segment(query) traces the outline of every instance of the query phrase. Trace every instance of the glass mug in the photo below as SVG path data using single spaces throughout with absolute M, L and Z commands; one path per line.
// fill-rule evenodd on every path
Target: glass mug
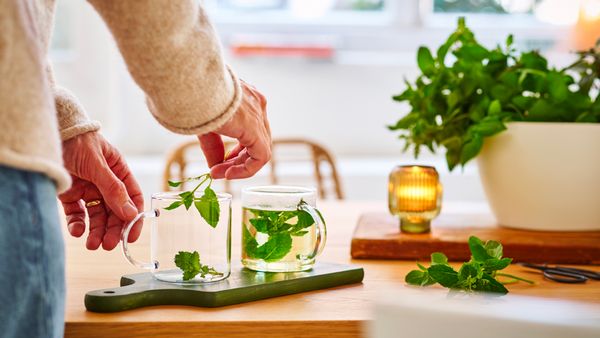
M 188 284 L 197 284 L 222 280 L 230 276 L 231 240 L 231 195 L 223 193 L 217 194 L 220 211 L 218 224 L 214 228 L 207 223 L 193 205 L 187 211 L 183 205 L 173 210 L 164 209 L 174 202 L 182 200 L 176 192 L 153 193 L 151 203 L 151 210 L 139 214 L 127 225 L 122 234 L 122 247 L 125 258 L 133 265 L 143 269 L 149 269 L 155 278 L 166 282 Z M 133 225 L 142 218 L 151 219 L 151 237 L 150 262 L 139 262 L 129 252 L 127 239 Z M 198 261 L 198 257 L 194 252 L 198 252 L 200 264 L 200 272 L 189 280 L 184 280 L 182 270 L 175 265 L 175 258 L 181 251 L 188 252 L 188 259 Z M 195 197 L 199 197 L 204 193 L 198 190 Z M 203 265 L 207 269 L 202 271 Z
M 286 272 L 303 271 L 311 269 L 315 263 L 315 259 L 323 249 L 326 241 L 326 228 L 324 220 L 321 214 L 316 208 L 316 190 L 302 187 L 282 186 L 261 186 L 248 188 L 242 190 L 242 264 L 251 270 L 269 272 Z

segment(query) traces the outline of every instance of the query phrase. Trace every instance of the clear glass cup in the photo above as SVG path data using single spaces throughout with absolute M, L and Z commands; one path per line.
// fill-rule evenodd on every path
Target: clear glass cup
M 323 249 L 326 241 L 326 228 L 324 220 L 320 212 L 316 208 L 316 189 L 288 186 L 261 186 L 248 188 L 242 190 L 242 262 L 245 267 L 256 271 L 275 272 L 286 272 L 303 271 L 311 269 L 315 263 L 315 259 Z
M 231 244 L 231 195 L 223 193 L 217 194 L 220 211 L 218 224 L 214 228 L 205 221 L 193 204 L 188 211 L 183 205 L 173 210 L 164 209 L 174 202 L 181 200 L 177 192 L 153 193 L 151 203 L 151 210 L 139 214 L 127 225 L 122 234 L 122 247 L 125 258 L 133 265 L 143 269 L 149 269 L 156 279 L 167 282 L 187 284 L 198 284 L 226 279 L 230 274 Z M 145 223 L 151 223 L 151 237 L 150 262 L 141 262 L 133 258 L 128 248 L 127 238 L 133 225 L 142 218 L 146 218 Z M 201 265 L 211 269 L 209 273 L 202 272 L 188 280 L 184 280 L 182 270 L 175 265 L 175 256 L 182 251 L 192 254 L 197 251 Z M 200 197 L 204 192 L 197 191 L 195 197 Z

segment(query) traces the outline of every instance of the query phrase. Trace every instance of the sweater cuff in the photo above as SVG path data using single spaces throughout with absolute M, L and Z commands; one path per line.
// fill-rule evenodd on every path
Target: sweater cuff
M 82 106 L 74 95 L 64 88 L 56 87 L 54 92 L 56 109 L 57 113 L 61 140 L 64 141 L 87 132 L 99 130 L 101 126 L 99 122 L 89 120 Z
M 150 99 L 147 97 L 147 104 L 150 111 L 156 120 L 167 129 L 176 133 L 190 135 L 202 135 L 217 129 L 229 121 L 237 111 L 241 103 L 243 96 L 243 92 L 240 81 L 234 72 L 233 72 L 228 65 L 226 68 L 233 84 L 233 96 L 223 111 L 221 111 L 219 115 L 210 120 L 197 125 L 187 126 L 181 126 L 175 125 L 158 117 L 157 110 Z

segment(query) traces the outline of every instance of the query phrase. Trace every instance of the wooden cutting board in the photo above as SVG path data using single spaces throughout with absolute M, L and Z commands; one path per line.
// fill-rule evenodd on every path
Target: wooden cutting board
M 451 261 L 467 261 L 470 257 L 467 241 L 471 234 L 485 240 L 498 240 L 504 245 L 504 257 L 512 257 L 515 262 L 577 264 L 600 264 L 600 232 L 544 232 L 519 230 L 497 226 L 492 216 L 487 214 L 442 214 L 432 222 L 432 231 L 427 234 L 409 234 L 399 232 L 399 219 L 387 213 L 366 213 L 360 217 L 352 239 L 351 250 L 352 257 L 358 259 L 394 259 L 428 261 L 432 252 L 444 252 Z
M 232 269 L 231 274 L 228 278 L 222 281 L 197 285 L 183 285 L 156 280 L 151 273 L 141 273 L 123 276 L 120 282 L 121 287 L 91 291 L 85 295 L 85 305 L 88 310 L 94 312 L 116 312 L 148 306 L 163 305 L 181 305 L 205 307 L 218 307 L 297 293 L 334 287 L 348 284 L 359 283 L 363 280 L 364 272 L 362 268 L 350 265 L 327 263 L 316 263 L 312 270 L 302 272 L 276 273 L 257 272 L 239 267 Z

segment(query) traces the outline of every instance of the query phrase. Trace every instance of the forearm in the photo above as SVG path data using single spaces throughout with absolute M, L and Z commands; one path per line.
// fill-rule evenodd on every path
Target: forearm
M 89 119 L 83 107 L 75 96 L 68 90 L 57 85 L 55 81 L 51 66 L 48 62 L 46 69 L 47 76 L 53 93 L 56 111 L 61 140 L 64 141 L 84 133 L 92 131 L 96 131 L 100 129 L 100 123 Z
M 146 94 L 149 108 L 156 119 L 169 130 L 183 134 L 202 134 L 216 129 L 229 120 L 237 110 L 242 94 L 239 82 L 233 73 L 225 66 L 221 53 L 220 43 L 203 9 L 193 0 L 140 0 L 132 1 L 110 0 L 89 0 L 106 22 L 116 41 L 133 78 Z

